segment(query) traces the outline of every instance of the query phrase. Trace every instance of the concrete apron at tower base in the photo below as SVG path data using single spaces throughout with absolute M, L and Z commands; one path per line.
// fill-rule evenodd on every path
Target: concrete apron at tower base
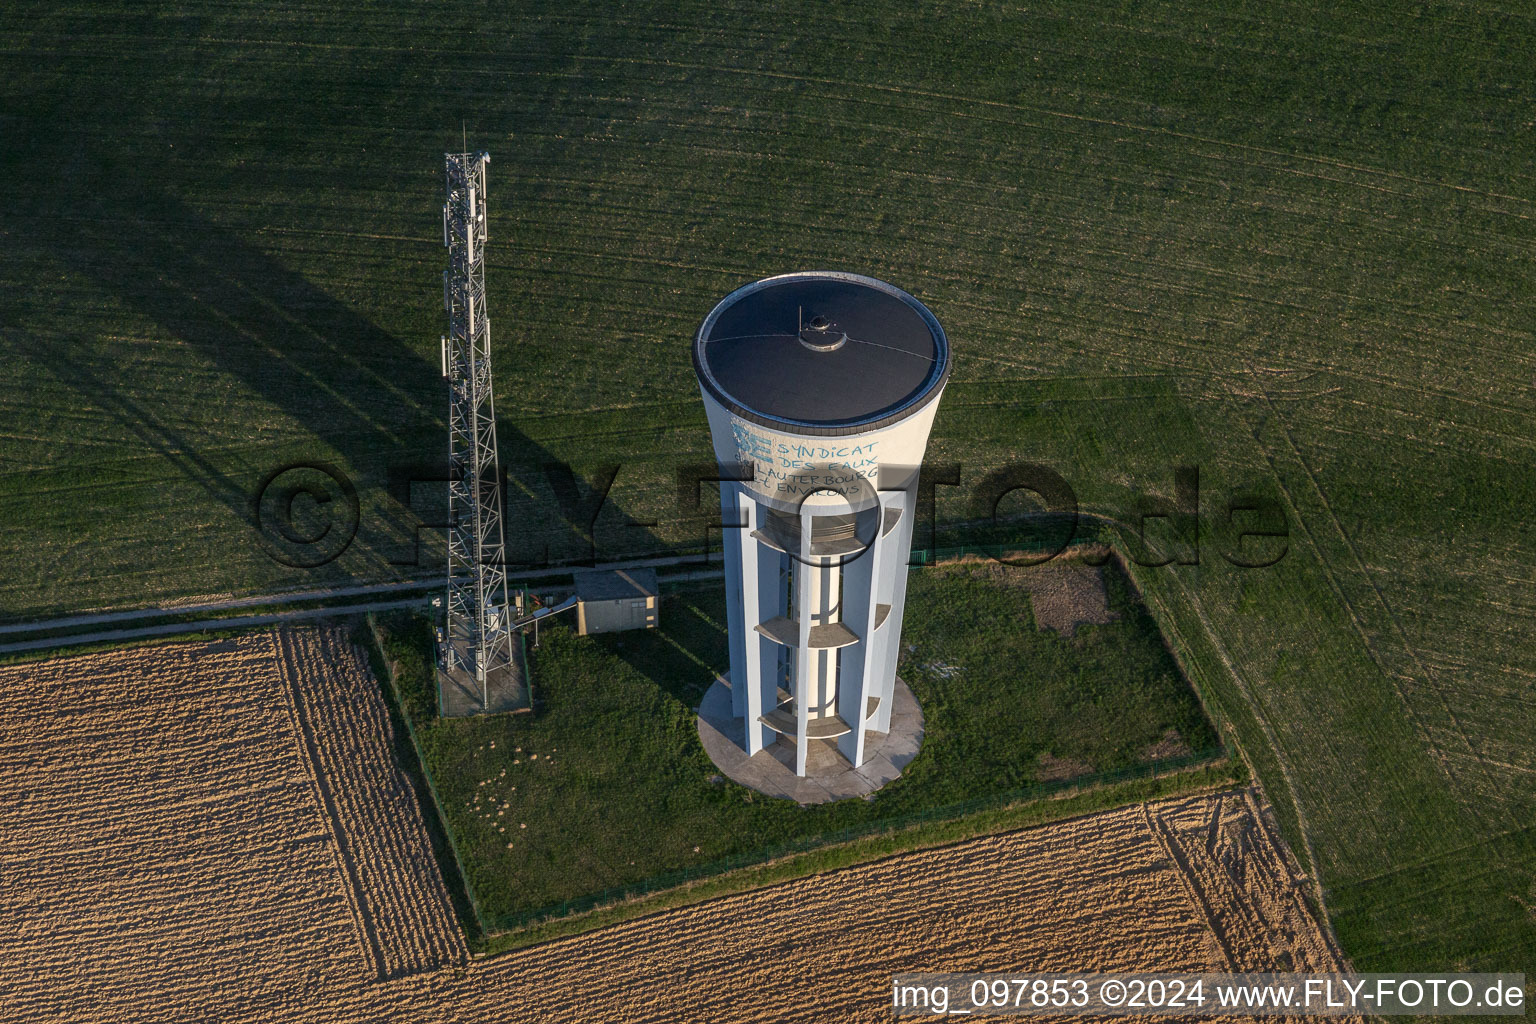
M 767 795 L 794 800 L 801 804 L 815 804 L 855 797 L 868 797 L 899 775 L 918 753 L 924 732 L 924 717 L 908 685 L 897 677 L 889 733 L 881 734 L 867 730 L 865 742 L 866 758 L 864 764 L 856 768 L 838 751 L 834 741 L 810 739 L 807 754 L 807 776 L 797 778 L 795 751 L 792 741 L 783 738 L 749 757 L 742 744 L 745 731 L 742 719 L 733 716 L 729 682 L 718 677 L 706 694 L 698 710 L 698 733 L 708 755 L 727 778 Z
M 458 667 L 451 671 L 437 670 L 440 716 L 445 718 L 466 717 L 507 712 L 525 712 L 531 710 L 531 695 L 521 641 L 516 637 L 512 648 L 513 664 L 491 671 L 484 686 L 468 672 Z

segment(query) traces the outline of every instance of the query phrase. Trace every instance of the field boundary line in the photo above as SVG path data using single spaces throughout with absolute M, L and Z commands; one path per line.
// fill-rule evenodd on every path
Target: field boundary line
M 331 588 L 319 588 L 187 604 L 182 606 L 170 605 L 81 614 L 43 620 L 0 623 L 0 635 L 38 632 L 84 626 L 158 618 L 176 615 L 192 615 L 240 608 L 297 603 L 308 601 L 430 588 L 442 581 L 435 576 L 429 580 L 390 582 Z
M 1292 518 L 1302 529 L 1307 545 L 1311 550 L 1328 585 L 1348 615 L 1351 623 L 1364 644 L 1366 654 L 1379 673 L 1386 678 L 1424 745 L 1431 751 L 1437 768 L 1454 786 L 1454 781 L 1445 764 L 1445 757 L 1400 686 L 1397 674 L 1388 667 L 1373 646 L 1358 611 L 1349 599 L 1311 529 L 1302 515 L 1290 488 L 1286 484 L 1278 469 L 1275 459 L 1259 440 L 1259 433 L 1272 418 L 1276 421 L 1290 446 L 1294 458 L 1311 480 L 1310 470 L 1301 456 L 1278 414 L 1265 398 L 1268 410 L 1256 427 L 1245 415 L 1243 420 L 1267 464 Z M 1339 524 L 1326 500 L 1326 496 L 1322 496 L 1325 507 L 1337 528 Z
M 420 593 L 442 586 L 442 579 L 435 576 L 430 580 L 360 585 L 350 588 L 297 591 L 275 596 L 258 596 L 196 606 L 135 609 L 50 620 L 0 625 L 0 635 L 41 633 L 46 635 L 0 644 L 0 655 L 116 641 L 126 641 L 226 629 L 244 629 L 306 619 L 404 608 L 418 604 L 425 598 L 416 596 L 377 602 L 325 605 L 317 608 L 264 612 L 245 616 L 213 617 L 95 632 L 54 634 L 50 631 L 84 625 L 162 618 L 243 607 L 289 604 L 382 593 Z M 692 552 L 648 559 L 600 563 L 598 569 L 683 566 L 688 570 L 660 578 L 664 584 L 722 576 L 723 565 L 705 561 L 703 554 Z M 567 565 L 507 574 L 509 580 L 527 580 L 566 575 L 589 566 Z
M 1289 869 L 1293 868 L 1293 854 L 1267 818 L 1250 788 L 1243 791 L 1243 798 L 1255 820 L 1261 839 L 1270 849 L 1277 863 Z M 1339 973 L 1348 973 L 1354 969 L 1338 943 L 1326 914 L 1326 908 L 1320 903 L 1319 908 L 1323 916 L 1318 929 L 1324 941 L 1327 951 Z M 1302 910 L 1308 917 L 1314 917 L 1312 910 L 1300 896 L 1301 890 L 1299 886 L 1292 890 Z
M 1231 658 L 1219 636 L 1212 627 L 1203 608 L 1187 586 L 1175 573 L 1173 577 L 1211 647 L 1237 686 L 1239 697 L 1246 701 L 1273 755 L 1296 817 L 1301 840 L 1307 856 L 1314 895 L 1326 920 L 1330 920 L 1321 881 L 1321 870 L 1311 840 L 1307 817 L 1281 743 L 1270 722 L 1267 709 Z M 1176 635 L 1181 634 L 1175 617 L 1169 613 L 1162 598 L 1158 597 L 1157 602 L 1162 609 L 1169 629 Z M 1236 745 L 1256 780 L 1262 777 L 1242 750 L 1241 745 Z
M 1153 817 L 1148 802 L 1143 801 L 1139 807 L 1143 821 L 1151 837 L 1163 852 L 1174 875 L 1196 909 L 1206 927 L 1206 931 L 1219 952 L 1228 971 L 1237 970 L 1236 961 L 1221 930 L 1217 927 L 1214 914 L 1181 854 L 1176 849 L 1176 844 L 1163 831 L 1166 827 L 1159 816 Z
M 348 615 L 413 606 L 422 602 L 421 597 L 351 605 L 341 605 L 223 618 L 211 618 L 109 631 L 48 636 L 0 645 L 0 655 L 50 650 L 91 644 L 152 639 L 213 631 L 238 630 L 279 625 L 290 622 Z
M 921 826 L 849 840 L 706 876 L 643 894 L 637 898 L 605 903 L 569 916 L 547 918 L 487 934 L 487 959 L 597 931 L 606 930 L 679 909 L 706 906 L 749 894 L 770 892 L 808 877 L 830 877 L 913 854 L 949 849 L 975 842 L 1003 838 L 1024 832 L 1087 820 L 1107 814 L 1132 813 L 1143 798 L 1131 799 L 1035 820 L 986 825 L 953 835 L 927 838 L 828 866 L 802 870 L 803 861 L 835 853 L 860 843 L 897 838 Z M 1154 796 L 1160 802 L 1235 791 L 1241 785 L 1229 777 Z M 1077 792 L 1066 792 L 1035 802 L 1024 802 L 999 808 L 1000 812 L 1046 809 L 1058 800 L 1071 800 L 1094 795 L 1106 787 L 1090 787 Z M 1173 780 L 1221 765 L 1222 761 L 1209 761 L 1180 767 L 1147 780 Z M 736 885 L 740 877 L 750 872 L 773 872 L 777 869 L 788 869 L 767 881 Z M 966 825 L 969 815 L 923 823 L 940 829 Z M 599 924 L 586 924 L 587 919 L 617 913 Z M 692 899 L 688 894 L 701 888 L 715 890 Z M 686 897 L 671 903 L 669 897 Z
M 422 748 L 416 725 L 399 688 L 397 677 L 397 662 L 388 655 L 375 615 L 369 614 L 365 620 L 367 646 L 363 652 L 370 658 L 370 674 L 375 676 L 388 709 L 397 716 L 404 727 L 410 751 L 426 789 L 425 799 L 440 831 L 447 842 L 458 882 L 457 891 L 463 895 L 475 928 L 482 936 L 488 932 L 487 924 L 458 846 L 458 841 L 445 812 L 446 803 L 440 796 L 434 776 Z M 451 885 L 441 862 L 436 866 L 458 927 L 460 946 L 467 958 L 472 955 L 468 925 L 454 904 L 455 887 Z M 373 656 L 377 657 L 379 671 L 373 672 L 371 662 Z M 429 809 L 427 805 L 420 807 L 425 822 Z M 422 794 L 416 789 L 416 798 L 421 802 Z M 438 852 L 434 845 L 434 861 L 438 860 Z
M 292 649 L 281 629 L 271 632 L 284 690 L 295 725 L 300 753 L 321 813 L 335 841 L 331 846 L 347 901 L 352 912 L 358 940 L 366 959 L 371 960 L 376 981 L 388 978 L 384 954 L 375 931 L 374 925 L 334 802 L 319 767 L 317 751 L 303 712 L 297 670 Z
M 1408 656 L 1431 687 L 1466 748 L 1467 755 L 1484 767 L 1484 777 L 1490 781 L 1482 752 L 1474 746 L 1461 720 L 1448 700 L 1435 672 L 1428 667 L 1420 655 L 1417 646 L 1411 641 L 1402 625 L 1401 620 L 1363 560 L 1355 543 L 1343 526 L 1310 466 L 1302 457 L 1282 414 L 1276 409 L 1261 385 L 1260 393 L 1316 491 L 1335 529 L 1387 618 Z M 1452 756 L 1442 751 L 1442 757 Z
M 1408 655 L 1418 666 L 1421 672 L 1427 672 L 1360 556 L 1314 472 L 1297 445 L 1283 415 L 1275 406 L 1261 383 L 1255 383 L 1259 395 L 1319 500 L 1325 513 L 1398 634 L 1399 639 Z M 1388 679 L 1419 731 L 1436 755 L 1442 770 L 1454 784 L 1454 778 L 1444 763 L 1447 755 L 1433 739 L 1398 682 L 1399 677 L 1376 648 L 1354 603 L 1350 600 L 1314 534 L 1302 521 L 1285 485 L 1277 473 L 1276 477 L 1303 529 L 1336 594 L 1349 612 L 1351 621 L 1375 664 Z M 1476 757 L 1477 752 L 1433 676 L 1426 679 L 1467 750 Z

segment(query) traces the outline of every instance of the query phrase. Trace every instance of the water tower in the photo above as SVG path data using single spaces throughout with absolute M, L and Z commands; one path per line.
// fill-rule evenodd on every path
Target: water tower
M 795 743 L 795 774 L 805 777 L 809 743 L 830 740 L 855 768 L 865 762 L 865 732 L 886 733 L 890 728 L 919 467 L 950 366 L 949 342 L 935 316 L 913 296 L 883 281 L 843 272 L 803 272 L 772 277 L 744 286 L 724 298 L 705 318 L 694 341 L 694 361 L 722 474 L 745 478 L 720 484 L 724 531 L 732 713 L 743 721 L 745 753 L 754 755 L 781 735 Z

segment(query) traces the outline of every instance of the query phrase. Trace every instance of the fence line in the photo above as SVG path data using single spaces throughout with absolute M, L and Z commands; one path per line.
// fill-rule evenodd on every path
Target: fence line
M 1134 592 L 1137 600 L 1151 615 L 1153 610 L 1132 566 L 1107 534 L 1117 524 L 1110 520 L 1084 513 L 1079 518 L 1088 521 L 1090 531 L 1074 538 L 1056 557 L 1068 559 L 1088 548 L 1107 549 L 1110 558 L 1118 563 L 1122 574 Z M 1208 700 L 1205 691 L 1197 681 L 1196 666 L 1202 664 L 1188 645 L 1162 622 L 1158 622 L 1158 631 L 1185 680 L 1190 686 L 1206 715 L 1220 735 L 1237 731 L 1230 717 L 1220 708 Z M 999 543 L 977 543 L 946 547 L 913 549 L 910 562 L 911 567 L 930 566 L 975 555 L 1000 560 L 1012 555 L 1045 554 L 1042 549 L 1031 550 L 1027 545 Z
M 576 916 L 604 906 L 798 854 L 828 848 L 856 840 L 885 836 L 930 822 L 954 820 L 979 812 L 1043 798 L 1070 789 L 1113 784 L 1221 762 L 1231 755 L 1224 745 L 1153 763 L 1044 783 L 788 841 L 777 845 L 733 855 L 699 866 L 678 869 L 623 886 L 613 887 L 588 896 L 522 912 L 488 918 L 482 909 L 452 827 L 442 809 L 447 806 L 441 797 L 413 721 L 397 685 L 393 667 L 370 614 L 370 632 L 385 664 L 387 683 L 401 714 L 423 775 L 438 810 L 438 819 L 448 840 L 466 897 L 481 928 L 486 934 L 521 929 L 534 924 Z M 996 558 L 1006 554 L 1027 552 L 1027 548 L 1018 544 L 995 543 L 912 550 L 912 566 L 974 555 Z M 1068 558 L 1077 548 L 1107 543 L 1094 534 L 1078 537 L 1060 554 Z M 1127 569 L 1125 574 L 1135 589 L 1136 583 Z
M 805 853 L 861 839 L 893 834 L 925 823 L 957 819 L 981 811 L 1039 799 L 1064 790 L 1146 778 L 1176 770 L 1220 763 L 1230 755 L 1222 745 L 1178 758 L 1025 787 L 1001 793 L 797 839 L 769 847 L 730 856 L 697 867 L 677 869 L 624 886 L 614 887 L 591 895 L 515 914 L 501 915 L 491 921 L 480 920 L 487 932 L 511 931 L 534 924 L 578 915 L 610 904 L 775 860 L 792 854 Z
M 404 723 L 420 769 L 434 803 L 434 810 L 441 828 L 447 839 L 467 899 L 482 931 L 486 931 L 486 917 L 482 910 L 451 825 L 445 811 L 447 805 L 440 794 L 413 720 L 413 716 L 397 685 L 395 667 L 380 636 L 375 618 L 371 613 L 368 617 L 369 633 L 383 663 L 385 680 L 400 712 L 399 716 Z

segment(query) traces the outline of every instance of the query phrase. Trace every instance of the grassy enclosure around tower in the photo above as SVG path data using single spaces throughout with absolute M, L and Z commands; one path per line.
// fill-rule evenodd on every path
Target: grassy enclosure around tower
M 533 912 L 561 912 L 560 904 L 682 873 L 710 874 L 716 864 L 749 862 L 759 852 L 846 839 L 856 832 L 950 817 L 1198 763 L 1225 763 L 1227 755 L 1154 624 L 1115 562 L 1103 568 L 1108 613 L 1101 624 L 1079 625 L 1071 637 L 1036 625 L 1022 578 L 1037 570 L 954 563 L 912 573 L 902 671 L 925 714 L 922 750 L 899 779 L 867 798 L 809 807 L 765 796 L 722 778 L 698 742 L 695 707 L 727 659 L 723 598 L 718 582 L 666 595 L 658 629 L 582 637 L 563 625 L 547 624 L 530 659 L 537 697 L 535 714 L 441 720 L 433 707 L 424 620 L 404 615 L 381 619 L 383 646 L 464 866 L 486 927 Z

